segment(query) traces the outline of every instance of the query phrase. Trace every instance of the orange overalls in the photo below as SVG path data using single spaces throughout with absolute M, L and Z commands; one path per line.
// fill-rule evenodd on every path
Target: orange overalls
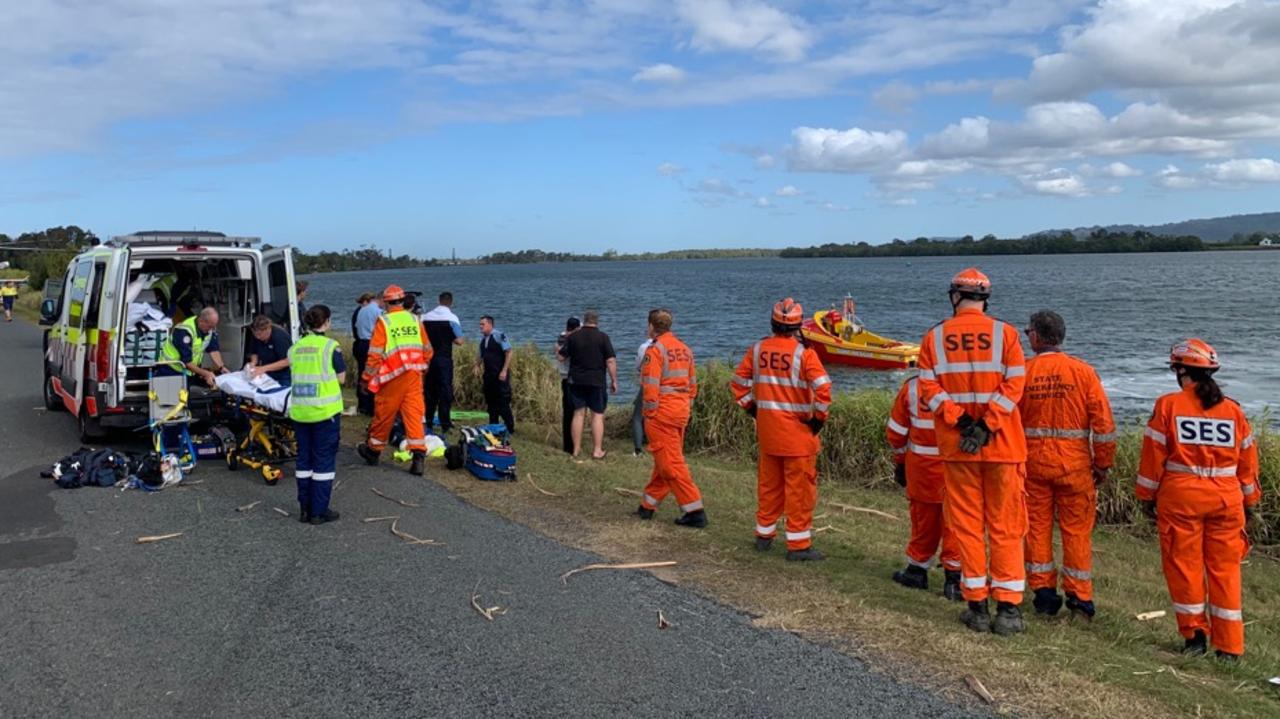
M 1056 515 L 1063 546 L 1063 591 L 1082 601 L 1092 601 L 1092 533 L 1095 523 L 1097 494 L 1092 468 L 1109 469 L 1114 461 L 1116 434 L 1109 401 L 1094 369 L 1083 361 L 1059 351 L 1045 351 L 1027 361 L 1025 393 L 1019 403 L 1027 444 L 1026 480 L 1028 525 L 1025 554 L 1030 590 L 1058 589 L 1058 578 L 1054 562 L 1053 527 Z
M 381 452 L 386 446 L 396 415 L 400 416 L 404 427 L 407 447 L 412 452 L 425 454 L 426 448 L 424 425 L 425 408 L 422 377 L 433 354 L 421 322 L 401 307 L 392 307 L 376 324 L 370 343 L 364 379 L 375 400 L 374 416 L 368 428 L 367 445 L 373 452 Z M 404 312 L 410 319 L 399 317 Z
M 908 564 L 928 570 L 932 565 L 933 558 L 941 543 L 941 563 L 946 570 L 958 572 L 961 568 L 960 556 L 953 533 L 944 518 L 945 484 L 943 463 L 940 458 L 935 435 L 933 414 L 919 402 L 918 380 L 912 377 L 903 384 L 894 403 L 886 430 L 887 440 L 893 449 L 895 464 L 905 464 L 911 528 L 911 536 L 905 551 Z
M 806 423 L 810 418 L 826 422 L 831 402 L 830 380 L 815 351 L 805 348 L 793 335 L 775 335 L 758 342 L 747 352 L 736 371 L 732 386 L 737 403 L 744 408 L 756 407 L 756 428 L 759 447 L 757 537 L 772 538 L 776 533 L 778 518 L 785 513 L 787 549 L 791 551 L 805 550 L 812 545 L 812 518 L 817 496 L 817 457 L 821 447 L 820 439 Z
M 930 329 L 923 337 L 918 361 L 920 398 L 934 414 L 936 433 L 946 481 L 945 517 L 955 535 L 961 555 L 963 595 L 967 601 L 983 601 L 993 594 L 997 602 L 1020 603 L 1025 587 L 1023 541 L 1026 531 L 1024 488 L 1025 437 L 1017 405 L 1023 393 L 1025 362 L 1017 330 L 1005 322 L 989 317 L 977 309 L 960 309 L 955 316 Z M 959 450 L 960 432 L 956 425 L 965 413 L 975 420 L 983 420 L 992 433 L 989 443 L 973 455 Z M 987 537 L 990 545 L 990 587 L 988 583 Z
M 1155 500 L 1164 573 L 1181 635 L 1190 640 L 1197 630 L 1206 633 L 1216 650 L 1240 656 L 1244 650 L 1244 627 L 1242 611 L 1241 563 L 1248 550 L 1243 507 L 1256 505 L 1261 499 L 1257 452 L 1250 426 L 1240 406 L 1228 398 L 1209 410 L 1203 408 L 1191 385 L 1181 391 L 1159 397 L 1145 431 L 1135 494 L 1142 501 Z
M 703 509 L 701 494 L 692 477 L 683 454 L 684 435 L 691 413 L 691 404 L 697 393 L 696 370 L 692 353 L 687 346 L 672 333 L 666 332 L 657 337 L 646 351 L 641 368 L 641 376 L 644 428 L 654 463 L 651 479 L 644 491 L 642 506 L 654 511 L 669 492 L 674 493 L 681 510 L 686 513 Z

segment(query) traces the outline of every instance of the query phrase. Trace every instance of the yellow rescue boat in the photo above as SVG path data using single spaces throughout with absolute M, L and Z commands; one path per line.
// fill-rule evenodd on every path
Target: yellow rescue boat
M 905 369 L 915 367 L 920 348 L 917 344 L 903 342 L 883 337 L 852 323 L 843 314 L 835 313 L 838 320 L 833 325 L 827 322 L 827 315 L 834 310 L 821 310 L 803 324 L 802 333 L 808 346 L 814 348 L 824 363 L 846 365 L 874 369 Z

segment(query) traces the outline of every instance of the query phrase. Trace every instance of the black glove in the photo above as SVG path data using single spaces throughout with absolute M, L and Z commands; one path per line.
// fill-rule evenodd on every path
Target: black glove
M 753 404 L 746 408 L 746 413 L 754 419 L 757 415 L 757 405 Z
M 975 422 L 974 418 L 965 412 L 959 419 L 956 424 L 955 427 L 963 433 L 966 430 L 976 423 Z
M 967 454 L 976 454 L 989 443 L 992 435 L 984 420 L 977 420 L 976 422 L 972 422 L 965 428 L 961 430 L 961 440 L 959 446 L 961 450 Z M 965 415 L 962 420 L 969 417 Z
M 894 468 L 894 479 L 897 485 L 905 488 L 907 483 L 905 464 L 897 464 Z
M 817 418 L 811 418 L 806 421 L 806 423 L 813 435 L 818 435 L 825 423 L 825 421 Z
M 1156 520 L 1157 514 L 1156 502 L 1153 500 L 1145 500 L 1141 502 L 1141 507 L 1143 514 L 1151 520 Z

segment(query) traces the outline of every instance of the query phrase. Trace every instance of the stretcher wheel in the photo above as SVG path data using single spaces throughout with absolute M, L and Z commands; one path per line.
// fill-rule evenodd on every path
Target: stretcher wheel
M 228 470 L 233 471 L 240 469 L 240 462 L 236 452 L 233 450 L 226 453 L 225 458 Z
M 283 477 L 283 471 L 279 469 L 271 467 L 270 465 L 263 465 L 261 472 L 265 482 L 269 485 L 274 485 Z

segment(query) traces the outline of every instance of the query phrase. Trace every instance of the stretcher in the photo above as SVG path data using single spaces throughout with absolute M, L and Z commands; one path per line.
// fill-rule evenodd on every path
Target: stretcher
M 290 389 L 265 376 L 250 380 L 243 372 L 219 376 L 215 381 L 224 394 L 231 416 L 238 426 L 236 445 L 227 452 L 225 457 L 228 469 L 233 471 L 246 467 L 258 470 L 267 485 L 274 485 L 285 475 L 281 466 L 297 459 L 297 444 L 292 423 L 287 412 Z

